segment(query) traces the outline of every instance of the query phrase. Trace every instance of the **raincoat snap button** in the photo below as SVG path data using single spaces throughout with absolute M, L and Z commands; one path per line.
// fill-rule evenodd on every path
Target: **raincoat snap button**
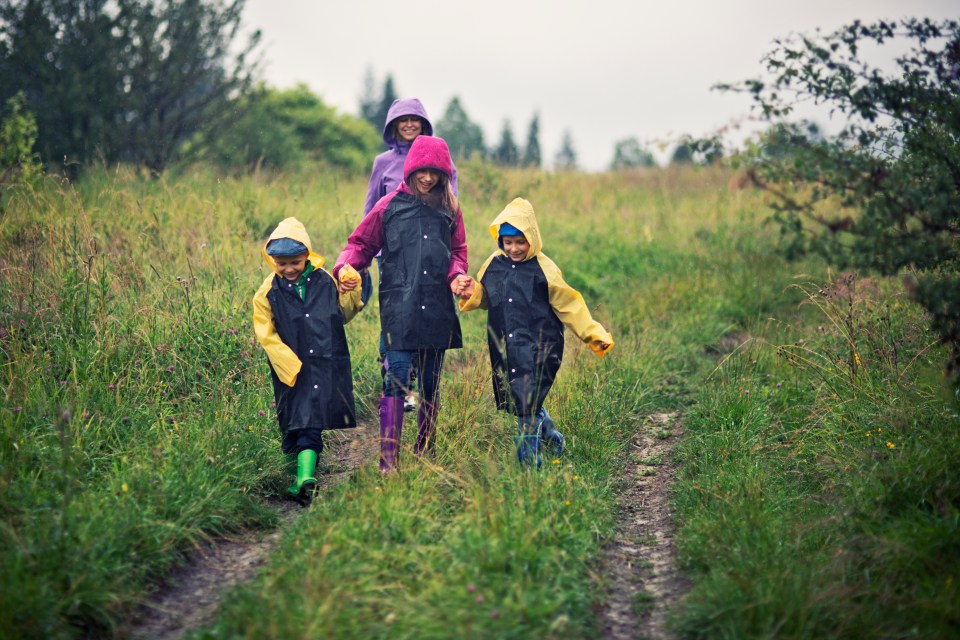
M 516 373 L 516 369 L 511 369 L 511 373 Z
M 512 304 L 512 300 L 513 301 L 511 297 L 510 299 L 509 297 L 508 302 L 511 302 Z
M 424 235 L 424 237 L 423 235 L 424 239 L 428 239 L 428 235 Z
M 425 274 L 426 276 L 427 272 L 425 269 L 423 272 L 424 276 Z
M 304 315 L 306 316 L 304 317 L 309 318 L 310 316 L 310 314 L 308 313 Z
M 310 349 L 309 352 L 310 353 L 312 354 L 314 351 L 313 349 Z
M 508 337 L 512 338 L 513 336 L 513 334 L 511 333 L 507 335 L 509 336 Z
M 426 306 L 425 308 L 425 305 L 422 305 L 421 308 L 423 310 L 425 310 Z

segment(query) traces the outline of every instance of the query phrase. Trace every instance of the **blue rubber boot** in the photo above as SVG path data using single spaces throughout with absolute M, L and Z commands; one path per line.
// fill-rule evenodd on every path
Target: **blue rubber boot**
M 520 417 L 518 420 L 518 434 L 515 438 L 518 460 L 522 467 L 532 467 L 541 468 L 542 463 L 541 450 L 541 439 L 539 433 L 539 427 L 529 418 Z
M 541 407 L 536 417 L 536 421 L 540 426 L 540 433 L 544 449 L 550 454 L 556 457 L 561 456 L 565 449 L 565 439 L 562 433 L 557 430 L 556 426 L 545 407 Z

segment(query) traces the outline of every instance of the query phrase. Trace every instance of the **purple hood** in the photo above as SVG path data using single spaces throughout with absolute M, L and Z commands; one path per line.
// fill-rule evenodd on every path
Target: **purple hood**
M 415 115 L 419 117 L 423 120 L 423 127 L 422 134 L 429 135 L 433 135 L 433 128 L 426 111 L 419 99 L 415 98 L 409 99 L 395 99 L 389 108 L 382 136 L 386 145 L 392 149 L 397 147 L 398 143 L 395 138 L 394 131 L 393 122 L 401 116 L 408 115 Z

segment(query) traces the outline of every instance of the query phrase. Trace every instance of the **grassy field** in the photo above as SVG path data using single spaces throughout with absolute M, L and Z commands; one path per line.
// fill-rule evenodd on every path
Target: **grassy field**
M 402 474 L 384 479 L 373 461 L 327 492 L 291 527 L 260 577 L 229 594 L 215 623 L 194 633 L 199 638 L 376 637 L 596 637 L 598 607 L 609 584 L 599 567 L 600 548 L 615 535 L 617 494 L 628 441 L 654 412 L 678 412 L 685 425 L 674 492 L 681 568 L 694 585 L 671 622 L 681 638 L 953 638 L 960 626 L 960 422 L 957 399 L 941 382 L 942 353 L 897 282 L 833 272 L 820 262 L 786 263 L 776 252 L 777 231 L 765 225 L 763 195 L 729 188 L 724 169 L 674 169 L 615 175 L 551 174 L 468 164 L 461 168 L 461 195 L 474 270 L 494 248 L 485 226 L 514 195 L 533 201 L 546 250 L 617 340 L 614 350 L 602 362 L 571 338 L 548 408 L 567 438 L 568 452 L 536 474 L 517 469 L 512 446 L 514 420 L 493 410 L 482 313 L 463 315 L 465 349 L 447 354 L 435 465 L 417 463 L 409 451 L 414 429 L 407 419 Z M 279 450 L 266 360 L 252 338 L 250 298 L 265 275 L 258 247 L 281 218 L 298 216 L 330 266 L 357 221 L 365 180 L 322 172 L 229 179 L 196 172 L 152 180 L 123 170 L 93 172 L 74 185 L 54 180 L 5 192 L 0 220 L 0 507 L 0 636 L 24 638 L 108 636 L 194 543 L 222 534 L 275 527 L 279 516 L 263 502 L 289 484 Z M 373 421 L 380 382 L 376 357 L 378 318 L 374 307 L 348 325 L 360 419 Z

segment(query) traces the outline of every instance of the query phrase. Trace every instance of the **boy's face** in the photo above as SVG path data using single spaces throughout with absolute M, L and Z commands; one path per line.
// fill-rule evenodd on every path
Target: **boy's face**
M 305 252 L 295 256 L 278 256 L 273 258 L 277 268 L 277 272 L 288 280 L 297 281 L 305 270 L 308 254 L 309 253 Z
M 530 245 L 524 236 L 502 236 L 501 241 L 503 246 L 503 250 L 510 259 L 514 261 L 521 261 L 525 259 L 530 248 Z

